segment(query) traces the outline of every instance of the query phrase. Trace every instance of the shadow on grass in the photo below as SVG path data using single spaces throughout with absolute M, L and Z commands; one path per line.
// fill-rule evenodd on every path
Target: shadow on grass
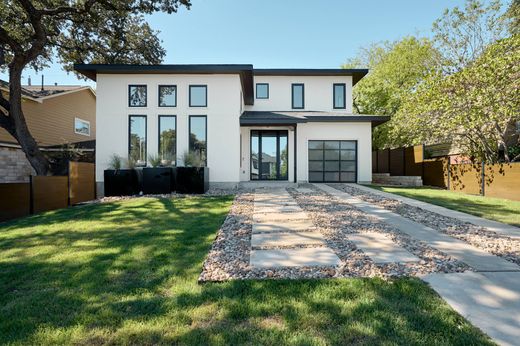
M 186 199 L 144 199 L 74 208 L 14 221 L 0 227 L 0 343 L 43 344 L 102 344 L 106 343 L 129 344 L 288 344 L 402 343 L 445 344 L 475 344 L 488 342 L 483 336 L 449 308 L 420 280 L 403 280 L 388 282 L 376 279 L 361 279 L 285 281 L 236 281 L 220 284 L 197 285 L 196 281 L 216 231 L 224 220 L 231 201 L 230 197 Z

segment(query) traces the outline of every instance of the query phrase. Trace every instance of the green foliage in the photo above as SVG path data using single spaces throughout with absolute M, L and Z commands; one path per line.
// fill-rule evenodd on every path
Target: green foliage
M 439 68 L 439 54 L 428 39 L 411 37 L 407 37 L 401 40 L 391 43 L 387 42 L 373 45 L 361 51 L 359 55 L 345 64 L 342 68 L 357 67 L 367 67 L 371 70 L 368 75 L 356 84 L 353 93 L 355 111 L 361 114 L 394 115 L 400 107 L 404 98 L 414 91 L 425 77 Z M 388 127 L 380 126 L 373 132 L 374 148 L 386 147 L 388 143 Z
M 204 167 L 205 165 L 204 159 L 202 158 L 198 152 L 192 151 L 185 151 L 182 156 L 181 159 L 185 167 Z
M 503 146 L 507 154 L 514 132 L 516 122 L 520 120 L 520 63 L 520 35 L 516 35 L 489 46 L 483 54 L 469 66 L 458 72 L 448 76 L 437 74 L 428 78 L 406 102 L 392 121 L 391 137 L 396 145 L 406 145 L 418 143 L 435 143 L 450 141 L 457 145 L 463 152 L 479 161 L 494 162 L 498 160 L 498 145 Z M 511 159 L 506 155 L 506 162 Z
M 158 167 L 159 167 L 162 165 L 162 161 L 160 156 L 158 155 L 150 154 L 148 157 L 148 161 L 151 166 L 155 168 Z
M 109 168 L 114 170 L 118 170 L 122 168 L 122 157 L 116 154 L 112 154 L 109 160 L 108 166 Z
M 520 0 L 512 0 L 510 6 L 504 15 L 505 19 L 508 21 L 508 29 L 511 34 L 520 34 Z

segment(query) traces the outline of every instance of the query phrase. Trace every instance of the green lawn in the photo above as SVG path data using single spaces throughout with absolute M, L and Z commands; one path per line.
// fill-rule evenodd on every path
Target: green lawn
M 153 199 L 146 198 L 78 207 L 41 214 L 0 225 L 0 344 L 196 344 L 379 344 L 414 344 L 437 345 L 460 344 L 490 344 L 489 340 L 451 309 L 431 290 L 418 279 L 410 279 L 388 282 L 378 279 L 345 279 L 313 281 L 237 281 L 220 284 L 196 284 L 202 262 L 232 202 L 232 197 L 195 198 Z
M 370 185 L 370 187 L 380 190 L 427 202 L 455 210 L 497 221 L 517 226 L 520 226 L 520 202 L 518 201 L 471 195 L 441 189 L 426 187 L 385 187 Z

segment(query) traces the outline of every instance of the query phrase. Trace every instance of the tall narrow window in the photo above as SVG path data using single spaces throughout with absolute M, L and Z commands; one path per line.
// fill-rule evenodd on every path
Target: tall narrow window
M 146 134 L 147 130 L 147 120 L 145 115 L 129 115 L 129 160 L 131 160 L 138 166 L 146 166 L 147 144 L 147 138 Z
M 303 109 L 304 107 L 304 84 L 292 84 L 292 109 Z
M 207 86 L 205 85 L 190 85 L 189 88 L 189 106 L 192 107 L 207 107 Z
M 189 119 L 189 151 L 195 155 L 196 159 L 200 159 L 201 163 L 205 166 L 207 165 L 207 120 L 206 116 L 190 116 Z
M 268 99 L 269 97 L 269 84 L 267 83 L 257 83 L 256 86 L 256 99 Z
M 177 96 L 176 92 L 177 90 L 175 85 L 159 85 L 158 89 L 159 101 L 159 107 L 176 107 Z
M 163 165 L 176 165 L 176 116 L 172 115 L 159 115 L 159 141 L 158 145 L 159 151 L 159 155 L 161 159 Z
M 128 103 L 129 107 L 146 107 L 147 105 L 147 86 L 145 85 L 129 85 L 128 96 Z
M 339 84 L 333 84 L 333 108 L 336 109 L 345 109 L 346 107 L 346 100 L 345 102 L 346 94 L 346 86 L 345 84 L 341 84 L 337 83 Z

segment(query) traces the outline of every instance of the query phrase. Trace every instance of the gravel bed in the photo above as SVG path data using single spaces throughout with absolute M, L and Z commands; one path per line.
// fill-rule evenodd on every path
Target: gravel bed
M 343 201 L 338 200 L 326 193 L 311 186 L 315 193 L 300 193 L 294 189 L 289 189 L 290 192 L 325 237 L 327 244 L 338 256 L 342 261 L 342 265 L 337 271 L 336 276 L 343 277 L 356 276 L 371 277 L 376 276 L 383 277 L 416 276 L 434 272 L 459 272 L 471 269 L 467 265 L 401 232 L 397 229 L 387 224 L 379 222 L 369 215 Z M 362 232 L 378 232 L 383 233 L 391 239 L 398 245 L 420 258 L 420 262 L 395 263 L 381 264 L 375 263 L 359 249 L 348 239 L 348 235 Z
M 406 204 L 397 200 L 384 197 L 350 186 L 342 184 L 329 184 L 332 188 L 337 188 L 347 193 L 357 197 L 367 202 L 377 205 L 402 216 L 456 238 L 464 241 L 476 247 L 514 263 L 520 266 L 520 241 L 497 233 L 476 225 L 429 211 L 413 206 Z

